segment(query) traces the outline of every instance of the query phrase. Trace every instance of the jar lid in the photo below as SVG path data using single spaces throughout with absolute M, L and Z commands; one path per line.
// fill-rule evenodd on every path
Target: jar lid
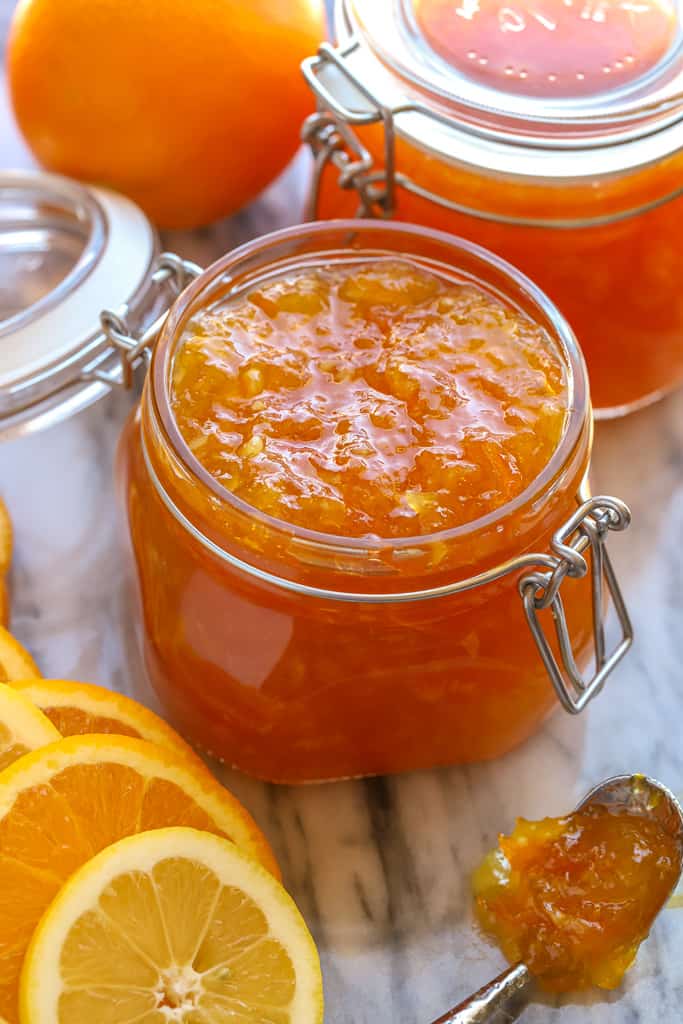
M 401 13 L 404 35 L 408 37 L 410 49 L 423 58 L 426 74 L 438 79 L 443 74 L 446 89 L 452 92 L 456 81 L 459 92 L 475 83 L 495 94 L 517 94 L 549 104 L 574 105 L 577 101 L 619 90 L 623 93 L 640 88 L 646 78 L 663 67 L 674 46 L 679 26 L 674 8 L 660 0 L 512 0 L 406 0 Z
M 503 173 L 535 177 L 576 177 L 617 172 L 661 159 L 683 147 L 683 32 L 678 12 L 664 0 L 526 0 L 512 7 L 507 0 L 338 0 L 336 26 L 344 66 L 325 68 L 326 88 L 357 113 L 379 105 L 392 112 L 396 131 L 409 141 L 440 156 Z
M 101 188 L 88 187 L 58 176 L 36 171 L 0 172 L 0 433 L 5 436 L 38 428 L 72 414 L 106 394 L 109 388 L 89 375 L 112 351 L 102 328 L 99 314 L 104 310 L 134 309 L 148 283 L 158 249 L 155 231 L 141 210 L 125 197 Z

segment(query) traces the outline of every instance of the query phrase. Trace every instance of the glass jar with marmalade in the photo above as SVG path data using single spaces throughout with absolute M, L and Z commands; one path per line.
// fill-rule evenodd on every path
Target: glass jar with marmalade
M 303 130 L 317 157 L 310 216 L 327 217 L 366 215 L 392 217 L 444 229 L 486 246 L 523 270 L 549 295 L 574 330 L 587 360 L 596 415 L 614 417 L 651 402 L 683 382 L 683 38 L 677 9 L 666 0 L 526 0 L 518 5 L 499 0 L 337 0 L 335 23 L 337 47 L 326 45 L 303 68 L 318 99 L 318 108 Z
M 584 707 L 630 644 L 630 626 L 604 544 L 607 533 L 627 526 L 629 513 L 616 498 L 591 497 L 585 488 L 593 433 L 585 367 L 572 332 L 546 297 L 512 267 L 476 246 L 425 228 L 389 223 L 347 221 L 289 229 L 245 245 L 204 271 L 174 302 L 155 345 L 140 407 L 121 445 L 122 477 L 141 597 L 146 664 L 169 717 L 204 750 L 255 776 L 277 782 L 301 782 L 384 773 L 498 757 L 535 731 L 557 700 L 574 713 Z M 622 629 L 615 645 L 605 641 L 604 612 L 610 598 Z

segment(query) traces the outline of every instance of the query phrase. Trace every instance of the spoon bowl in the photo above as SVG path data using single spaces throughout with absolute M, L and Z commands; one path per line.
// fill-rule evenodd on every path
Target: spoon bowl
M 613 776 L 594 787 L 577 806 L 576 811 L 584 811 L 591 807 L 601 806 L 614 813 L 624 813 L 657 821 L 664 832 L 676 840 L 678 851 L 678 874 L 660 909 L 664 906 L 678 884 L 683 866 L 683 808 L 670 790 L 658 781 L 641 774 Z M 534 978 L 522 962 L 511 967 L 439 1019 L 433 1024 L 487 1024 L 491 1022 L 511 1022 L 517 1020 L 530 1001 L 535 987 Z
M 578 812 L 593 806 L 601 806 L 612 812 L 622 812 L 656 821 L 666 833 L 678 842 L 680 860 L 683 867 L 683 809 L 674 794 L 660 782 L 644 775 L 636 774 L 616 776 L 608 779 L 599 784 L 584 797 L 577 807 Z

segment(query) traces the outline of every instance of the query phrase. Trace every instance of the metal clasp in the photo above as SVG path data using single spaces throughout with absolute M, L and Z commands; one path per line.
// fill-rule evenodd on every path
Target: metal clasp
M 100 315 L 101 330 L 111 346 L 110 355 L 119 354 L 119 363 L 110 369 L 94 368 L 83 371 L 80 378 L 84 381 L 97 381 L 111 388 L 118 387 L 130 389 L 133 383 L 134 372 L 138 365 L 149 360 L 152 346 L 156 340 L 168 312 L 167 308 L 138 338 L 131 332 L 126 321 L 128 310 L 124 308 L 120 313 L 105 309 Z M 170 283 L 175 298 L 187 284 L 202 272 L 202 268 L 193 262 L 183 259 L 174 253 L 166 252 L 159 256 L 157 267 L 151 278 L 152 284 L 159 289 Z
M 356 216 L 388 218 L 395 212 L 395 142 L 394 111 L 380 103 L 359 79 L 350 72 L 345 59 L 358 45 L 355 41 L 342 52 L 325 43 L 321 45 L 318 56 L 304 60 L 302 64 L 303 74 L 318 100 L 318 111 L 307 118 L 302 129 L 302 139 L 312 150 L 314 161 L 313 175 L 305 212 L 306 220 L 315 219 L 323 173 L 328 163 L 333 164 L 339 172 L 338 184 L 342 189 L 356 189 L 360 198 L 360 206 Z M 370 109 L 354 111 L 341 105 L 326 87 L 318 73 L 327 65 L 334 66 L 347 84 L 369 105 Z M 384 130 L 384 168 L 373 172 L 374 159 L 348 125 L 361 125 L 382 122 Z
M 608 532 L 625 530 L 630 523 L 630 511 L 624 503 L 615 498 L 602 496 L 588 499 L 553 537 L 551 545 L 556 565 L 544 571 L 535 571 L 521 576 L 518 585 L 528 623 L 542 659 L 558 697 L 565 710 L 577 715 L 602 688 L 608 676 L 630 648 L 633 638 L 632 624 L 605 544 Z M 592 678 L 583 678 L 575 660 L 560 589 L 565 578 L 580 579 L 590 573 L 595 664 Z M 620 638 L 610 653 L 606 651 L 604 612 L 605 587 L 616 612 L 620 630 Z M 559 662 L 541 625 L 539 612 L 549 608 L 552 614 L 560 657 Z

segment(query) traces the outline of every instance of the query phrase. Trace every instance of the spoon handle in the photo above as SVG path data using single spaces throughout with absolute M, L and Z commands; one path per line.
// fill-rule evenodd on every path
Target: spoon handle
M 437 1020 L 432 1024 L 487 1024 L 494 1021 L 498 1024 L 507 1024 L 516 1020 L 528 1004 L 534 984 L 533 979 L 525 965 L 520 963 L 508 969 Z

